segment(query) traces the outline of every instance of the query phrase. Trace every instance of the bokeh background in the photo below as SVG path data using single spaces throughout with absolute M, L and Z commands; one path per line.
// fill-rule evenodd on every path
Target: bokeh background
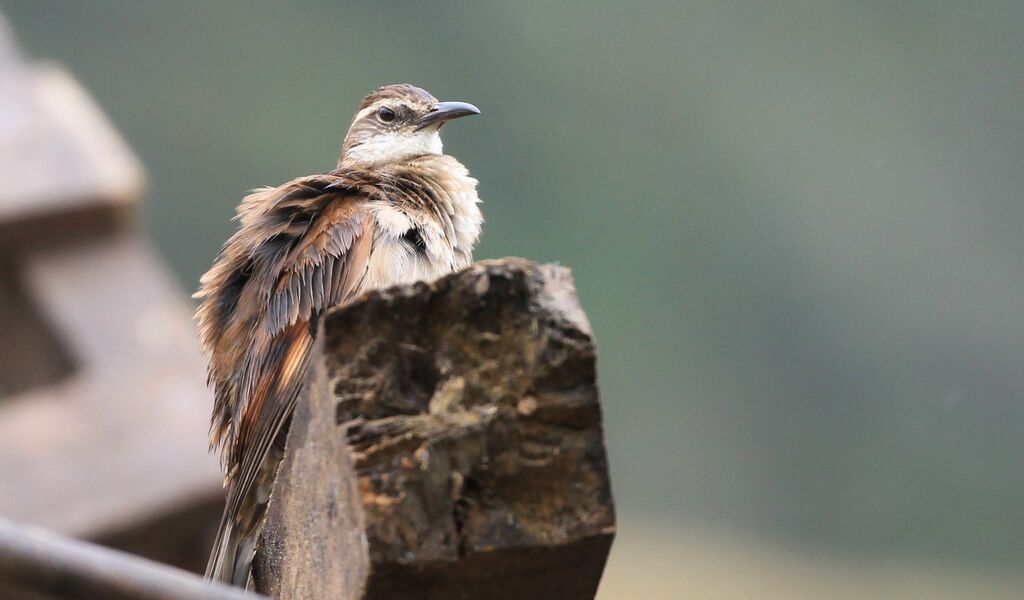
M 1021 597 L 1024 593 L 1024 74 L 1024 4 L 1018 1 L 786 2 L 301 2 L 48 3 L 4 0 L 0 8 L 31 55 L 61 61 L 84 83 L 145 163 L 150 177 L 144 223 L 188 291 L 229 234 L 233 208 L 246 189 L 332 168 L 353 108 L 366 92 L 384 83 L 415 82 L 441 98 L 473 101 L 485 114 L 446 128 L 446 146 L 478 176 L 487 221 L 479 258 L 518 255 L 570 265 L 596 333 L 609 448 L 621 528 L 602 593 L 604 598 L 775 597 Z

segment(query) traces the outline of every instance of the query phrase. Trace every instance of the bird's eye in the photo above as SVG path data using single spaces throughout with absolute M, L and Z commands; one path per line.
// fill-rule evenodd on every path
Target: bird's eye
M 381 107 L 378 111 L 378 116 L 381 121 L 386 122 L 390 122 L 394 120 L 396 115 L 390 108 L 386 107 Z

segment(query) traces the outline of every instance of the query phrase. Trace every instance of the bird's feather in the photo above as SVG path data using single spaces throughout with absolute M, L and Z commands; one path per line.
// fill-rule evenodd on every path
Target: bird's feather
M 227 241 L 210 271 L 201 280 L 197 316 L 202 344 L 209 359 L 209 376 L 215 395 L 209 442 L 220 450 L 224 467 L 227 503 L 207 571 L 207 577 L 244 586 L 266 504 L 283 450 L 283 438 L 307 371 L 319 316 L 330 307 L 341 305 L 364 290 L 420 279 L 432 279 L 469 264 L 481 221 L 474 181 L 457 161 L 444 155 L 414 159 L 385 169 L 341 168 L 329 173 L 296 179 L 281 187 L 259 189 L 245 198 L 238 209 L 239 231 Z
M 291 415 L 306 371 L 317 317 L 326 309 L 342 303 L 357 290 L 366 268 L 373 236 L 372 223 L 361 209 L 367 197 L 342 184 L 326 191 L 327 186 L 345 181 L 343 176 L 324 175 L 298 179 L 278 188 L 259 190 L 245 199 L 239 209 L 240 231 L 226 243 L 215 265 L 204 278 L 197 296 L 203 299 L 197 313 L 202 341 L 210 360 L 209 376 L 215 389 L 214 415 L 211 427 L 211 445 L 221 447 L 226 470 L 227 506 L 207 575 L 232 574 L 237 563 L 248 558 L 236 555 L 233 538 L 239 535 L 236 519 L 256 484 L 268 452 Z

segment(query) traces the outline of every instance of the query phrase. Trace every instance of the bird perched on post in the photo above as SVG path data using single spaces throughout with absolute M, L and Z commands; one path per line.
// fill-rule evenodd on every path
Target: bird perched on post
M 443 153 L 439 131 L 448 120 L 480 113 L 471 103 L 439 102 L 423 89 L 404 84 L 381 87 L 363 98 L 346 135 L 335 171 L 298 178 L 278 187 L 257 189 L 244 199 L 237 210 L 240 229 L 226 242 L 209 271 L 203 276 L 196 297 L 202 299 L 196 315 L 215 396 L 210 433 L 211 448 L 219 448 L 225 473 L 226 505 L 206 573 L 207 578 L 246 586 L 268 496 L 283 453 L 285 436 L 307 368 L 320 314 L 370 289 L 438 277 L 469 265 L 482 223 L 475 181 L 459 161 Z

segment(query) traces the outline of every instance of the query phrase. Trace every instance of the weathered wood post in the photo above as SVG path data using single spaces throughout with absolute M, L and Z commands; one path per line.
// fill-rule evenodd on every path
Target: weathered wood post
M 593 599 L 614 533 L 614 519 L 595 376 L 595 349 L 588 322 L 579 306 L 568 269 L 513 259 L 481 263 L 437 282 L 377 291 L 327 315 L 322 324 L 319 353 L 295 416 L 255 565 L 255 588 L 277 598 L 396 599 Z

